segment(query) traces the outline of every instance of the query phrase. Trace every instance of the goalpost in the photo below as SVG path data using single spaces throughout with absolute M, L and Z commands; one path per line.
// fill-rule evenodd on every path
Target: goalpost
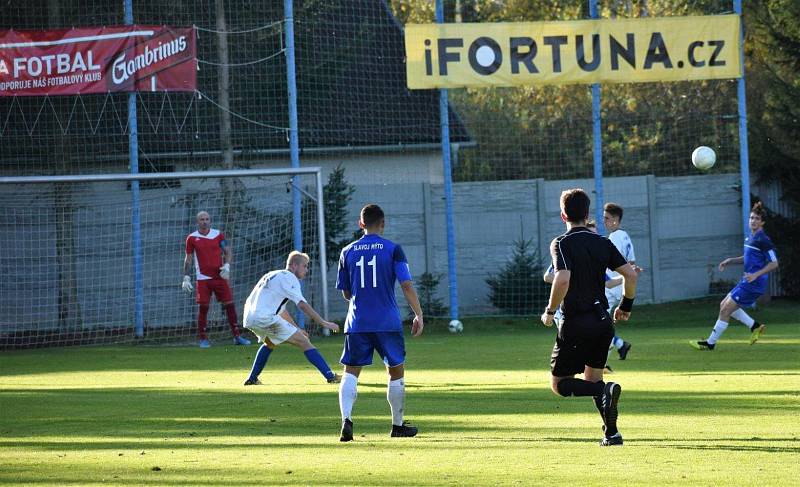
M 224 170 L 143 174 L 107 174 L 64 176 L 0 177 L 0 227 L 0 271 L 0 348 L 17 348 L 142 341 L 187 342 L 196 338 L 197 305 L 194 296 L 181 291 L 182 269 L 186 236 L 196 229 L 196 213 L 205 210 L 211 215 L 213 228 L 222 230 L 234 252 L 230 282 L 238 315 L 242 315 L 244 301 L 261 274 L 282 267 L 300 232 L 305 252 L 312 258 L 312 268 L 303 284 L 305 298 L 326 317 L 328 313 L 327 270 L 322 179 L 319 167 L 275 169 Z M 208 330 L 213 338 L 230 339 L 224 311 L 212 298 Z M 130 181 L 140 182 L 140 198 L 134 201 L 130 194 Z M 294 209 L 293 194 L 300 194 L 301 202 L 299 220 Z

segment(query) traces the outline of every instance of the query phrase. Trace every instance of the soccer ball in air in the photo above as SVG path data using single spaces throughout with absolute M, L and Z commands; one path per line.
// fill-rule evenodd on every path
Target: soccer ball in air
M 713 149 L 706 146 L 699 146 L 693 152 L 691 158 L 693 164 L 697 169 L 705 171 L 713 167 L 716 161 L 716 155 Z
M 461 333 L 463 330 L 463 325 L 461 321 L 457 320 L 451 320 L 448 326 L 448 330 L 452 333 Z

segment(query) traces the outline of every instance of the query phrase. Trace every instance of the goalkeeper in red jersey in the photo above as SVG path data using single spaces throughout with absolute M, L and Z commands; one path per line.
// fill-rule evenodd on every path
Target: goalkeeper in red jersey
M 207 348 L 211 346 L 207 333 L 207 317 L 212 292 L 218 301 L 223 305 L 233 337 L 234 345 L 249 345 L 250 341 L 241 336 L 237 323 L 238 319 L 232 293 L 228 281 L 230 274 L 230 265 L 232 258 L 232 250 L 221 231 L 211 228 L 211 218 L 208 212 L 202 211 L 197 214 L 197 230 L 188 235 L 185 242 L 185 256 L 183 266 L 183 276 L 182 289 L 187 292 L 192 292 L 193 288 L 189 274 L 193 261 L 196 272 L 196 300 L 199 305 L 199 309 L 197 321 L 200 348 Z

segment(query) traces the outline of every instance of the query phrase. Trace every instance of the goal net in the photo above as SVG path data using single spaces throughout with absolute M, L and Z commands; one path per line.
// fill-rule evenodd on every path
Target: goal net
M 244 301 L 262 274 L 285 266 L 286 255 L 295 248 L 296 238 L 302 238 L 302 250 L 311 256 L 310 273 L 304 282 L 304 295 L 313 307 L 324 314 L 327 307 L 326 268 L 324 249 L 324 223 L 320 217 L 321 186 L 319 168 L 298 169 L 222 171 L 136 175 L 140 185 L 138 202 L 131 190 L 131 175 L 19 178 L 0 178 L 0 225 L 1 267 L 4 279 L 0 280 L 0 348 L 17 348 L 142 341 L 193 342 L 197 335 L 197 306 L 194 293 L 188 295 L 181 288 L 186 237 L 196 229 L 196 213 L 207 210 L 212 219 L 212 227 L 222 231 L 233 251 L 230 281 L 240 325 Z M 208 331 L 212 342 L 232 343 L 224 309 L 213 297 L 208 318 Z M 299 206 L 293 201 L 295 192 L 301 196 Z

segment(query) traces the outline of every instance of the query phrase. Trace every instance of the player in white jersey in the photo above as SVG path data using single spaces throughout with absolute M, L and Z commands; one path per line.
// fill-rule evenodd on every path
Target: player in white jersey
M 303 350 L 307 360 L 316 367 L 329 383 L 338 383 L 342 380 L 340 374 L 335 374 L 319 352 L 310 342 L 307 333 L 298 327 L 285 308 L 289 300 L 295 303 L 300 310 L 323 327 L 335 332 L 339 331 L 339 326 L 322 318 L 306 301 L 302 294 L 300 282 L 308 274 L 309 255 L 293 250 L 288 257 L 285 269 L 272 271 L 262 276 L 246 300 L 243 319 L 244 327 L 253 332 L 262 344 L 258 351 L 249 376 L 243 385 L 257 385 L 261 384 L 258 378 L 275 346 L 285 342 L 292 344 Z
M 620 229 L 623 212 L 623 208 L 615 203 L 608 203 L 604 205 L 604 223 L 605 227 L 608 232 L 608 237 L 630 265 L 635 265 L 635 256 L 633 244 L 628 234 L 624 230 Z M 623 289 L 620 285 L 619 287 L 606 288 L 605 292 L 609 307 L 609 312 L 612 312 L 617 305 L 621 302 Z M 630 343 L 615 335 L 612 340 L 611 345 L 618 350 L 620 360 L 625 360 L 631 347 Z M 612 279 L 620 276 L 612 270 L 610 274 Z

